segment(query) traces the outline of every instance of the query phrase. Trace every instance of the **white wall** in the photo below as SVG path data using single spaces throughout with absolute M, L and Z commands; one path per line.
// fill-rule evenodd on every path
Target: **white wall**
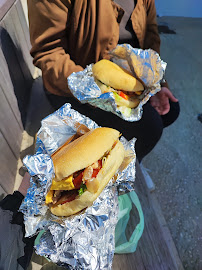
M 27 23 L 28 24 L 29 24 L 28 21 L 28 13 L 27 0 L 21 0 L 22 7 L 24 12 Z
M 171 16 L 190 17 L 198 17 L 202 18 L 202 0 L 155 0 L 157 12 L 157 15 L 162 16 Z

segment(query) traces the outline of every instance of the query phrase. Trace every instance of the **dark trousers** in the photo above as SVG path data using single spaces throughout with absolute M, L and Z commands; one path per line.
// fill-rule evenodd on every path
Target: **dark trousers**
M 129 140 L 133 138 L 137 138 L 135 148 L 138 160 L 141 161 L 155 146 L 161 137 L 164 128 L 168 126 L 174 122 L 177 118 L 179 114 L 180 110 L 179 103 L 170 102 L 170 112 L 163 116 L 160 116 L 157 111 L 153 108 L 148 101 L 143 107 L 143 113 L 142 117 L 139 121 L 133 122 L 129 122 L 124 120 L 110 112 L 104 111 L 98 108 L 93 107 L 87 104 L 82 104 L 74 98 L 70 97 L 71 98 L 57 96 L 49 93 L 45 91 L 48 99 L 51 104 L 56 110 L 66 103 L 70 103 L 73 109 L 95 121 L 99 126 L 106 127 L 110 127 L 119 130 L 126 139 Z
M 18 211 L 24 197 L 20 192 L 16 191 L 12 194 L 7 195 L 4 199 L 0 201 L 0 213 L 3 215 L 0 215 L 0 269 L 4 270 L 9 269 L 9 270 L 16 269 L 27 269 L 29 265 L 33 251 L 34 242 L 36 237 L 34 236 L 31 238 L 25 238 L 24 235 L 25 235 L 24 218 L 22 213 Z M 20 253 L 22 255 L 19 257 Z

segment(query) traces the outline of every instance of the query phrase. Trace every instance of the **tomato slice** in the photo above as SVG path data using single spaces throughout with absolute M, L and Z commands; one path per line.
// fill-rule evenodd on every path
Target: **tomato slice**
M 73 183 L 75 187 L 75 189 L 79 189 L 82 182 L 83 172 L 81 172 L 78 176 L 73 179 Z
M 73 183 L 75 187 L 75 189 L 80 189 L 81 183 L 82 185 L 83 172 L 83 171 L 79 173 L 75 178 L 73 176 Z M 102 159 L 98 160 L 98 168 L 94 169 L 93 170 L 92 178 L 95 178 L 97 175 L 102 166 L 102 160 L 100 160 Z
M 101 159 L 99 160 L 98 161 L 98 168 L 94 169 L 93 168 L 92 178 L 95 178 L 102 167 L 102 159 Z
M 127 100 L 128 98 L 128 96 L 124 93 L 121 91 L 120 90 L 119 94 L 121 97 Z
M 98 160 L 98 167 L 101 168 L 102 166 L 102 159 Z
M 95 178 L 100 170 L 101 169 L 93 169 L 92 178 Z

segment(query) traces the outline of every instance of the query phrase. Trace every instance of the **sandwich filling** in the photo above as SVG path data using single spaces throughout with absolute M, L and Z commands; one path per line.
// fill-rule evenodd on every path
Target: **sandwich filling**
M 97 84 L 103 94 L 104 93 L 112 92 L 117 106 L 120 111 L 126 116 L 130 116 L 132 107 L 133 108 L 136 108 L 139 104 L 140 103 L 140 99 L 139 97 L 142 93 L 142 91 L 138 91 L 134 92 L 126 91 L 120 89 L 120 90 L 113 89 L 113 88 L 104 84 L 100 81 L 97 79 L 95 79 L 96 84 Z
M 80 196 L 87 190 L 92 193 L 96 193 L 99 188 L 99 182 L 96 177 L 102 168 L 108 156 L 117 143 L 117 140 L 113 145 L 111 149 L 105 153 L 103 157 L 87 167 L 74 173 L 66 178 L 62 179 L 61 181 L 57 181 L 53 180 L 49 191 L 46 196 L 46 204 L 47 204 L 51 207 L 55 207 L 72 201 L 78 197 L 79 196 Z

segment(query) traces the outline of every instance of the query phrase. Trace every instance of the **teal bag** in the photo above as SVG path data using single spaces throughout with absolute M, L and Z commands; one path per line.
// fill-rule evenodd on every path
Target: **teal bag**
M 135 252 L 138 242 L 142 235 L 144 228 L 144 217 L 141 205 L 137 195 L 134 190 L 133 191 L 123 195 L 118 196 L 119 208 L 118 222 L 115 229 L 115 253 L 119 254 Z M 137 225 L 131 236 L 129 240 L 127 240 L 125 230 L 126 232 L 127 225 L 130 217 L 130 213 L 132 208 L 132 202 L 136 207 L 139 215 L 140 221 Z
M 131 253 L 135 252 L 138 242 L 142 235 L 144 228 L 144 217 L 141 205 L 137 195 L 134 190 L 133 191 L 123 195 L 118 196 L 119 207 L 118 222 L 115 229 L 115 253 L 120 254 L 127 253 Z M 125 232 L 130 216 L 130 212 L 132 208 L 132 203 L 136 206 L 139 215 L 140 221 L 133 232 L 128 242 Z M 35 241 L 35 245 L 38 245 L 40 243 L 40 239 L 45 230 L 42 230 L 38 235 Z

